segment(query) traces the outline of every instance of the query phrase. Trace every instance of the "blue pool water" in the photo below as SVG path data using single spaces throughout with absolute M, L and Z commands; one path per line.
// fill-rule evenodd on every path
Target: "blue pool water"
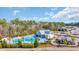
M 29 35 L 31 36 L 26 36 L 22 38 L 23 37 L 15 37 L 10 40 L 10 44 L 11 43 L 15 44 L 18 43 L 19 39 L 22 43 L 34 43 L 36 39 L 36 37 L 35 39 L 33 35 Z
M 27 36 L 22 37 L 24 38 L 20 37 L 15 37 L 11 39 L 10 43 L 17 44 L 19 40 L 23 43 L 29 43 L 33 44 L 35 41 L 35 40 L 39 39 L 39 42 L 43 42 L 47 40 L 44 36 L 40 37 L 39 35 L 39 37 L 35 35 L 29 35 Z
M 34 43 L 36 39 L 34 36 L 28 36 L 24 37 L 23 43 Z

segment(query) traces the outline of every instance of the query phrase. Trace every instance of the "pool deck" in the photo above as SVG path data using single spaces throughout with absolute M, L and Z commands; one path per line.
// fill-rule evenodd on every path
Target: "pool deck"
M 1 48 L 0 51 L 79 51 L 79 47 L 70 47 L 72 48 L 66 47 L 56 47 L 52 48 Z

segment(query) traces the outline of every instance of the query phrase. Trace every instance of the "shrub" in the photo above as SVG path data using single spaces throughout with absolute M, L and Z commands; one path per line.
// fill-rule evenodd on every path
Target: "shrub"
M 21 48 L 22 46 L 22 41 L 20 40 L 18 40 L 18 47 Z
M 24 35 L 28 35 L 29 34 L 28 31 L 23 32 L 26 34 Z
M 0 43 L 0 48 L 2 48 L 2 45 Z
M 38 47 L 38 43 L 39 44 L 37 40 L 35 40 L 34 45 L 34 47 Z
M 71 38 L 74 42 L 75 38 L 75 37 L 71 37 Z
M 18 44 L 14 44 L 14 48 L 19 48 Z
M 33 44 L 22 44 L 22 48 L 33 48 Z
M 10 44 L 10 48 L 13 48 L 13 44 Z
M 0 35 L 0 41 L 2 39 L 2 35 Z
M 11 44 L 10 47 L 13 48 L 18 48 L 18 44 Z
M 51 42 L 48 41 L 46 42 L 40 43 L 42 44 L 46 44 Z
M 10 48 L 10 44 L 7 44 L 7 48 Z
M 68 43 L 67 40 L 64 40 L 64 44 L 67 44 Z
M 5 40 L 3 41 L 2 42 L 2 48 L 7 48 L 7 44 Z

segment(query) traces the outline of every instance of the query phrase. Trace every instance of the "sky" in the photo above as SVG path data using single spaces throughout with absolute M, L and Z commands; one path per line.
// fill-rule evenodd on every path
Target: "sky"
M 16 18 L 18 18 L 22 20 L 33 20 L 37 21 L 50 22 L 61 22 L 70 23 L 74 22 L 72 23 L 79 22 L 79 8 L 77 7 L 0 7 L 0 19 L 4 18 L 8 21 L 12 20 Z

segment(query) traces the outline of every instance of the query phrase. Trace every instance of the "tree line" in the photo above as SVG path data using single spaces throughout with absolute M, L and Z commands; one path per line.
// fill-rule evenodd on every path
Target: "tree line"
M 62 27 L 65 26 L 64 22 L 41 22 L 43 21 L 38 22 L 33 20 L 24 20 L 17 18 L 15 19 L 14 19 L 8 22 L 7 19 L 0 19 L 0 37 L 2 34 L 2 37 L 8 37 L 21 36 L 25 35 L 34 34 L 39 30 L 44 29 L 48 29 L 54 31 L 58 30 L 57 29 Z

